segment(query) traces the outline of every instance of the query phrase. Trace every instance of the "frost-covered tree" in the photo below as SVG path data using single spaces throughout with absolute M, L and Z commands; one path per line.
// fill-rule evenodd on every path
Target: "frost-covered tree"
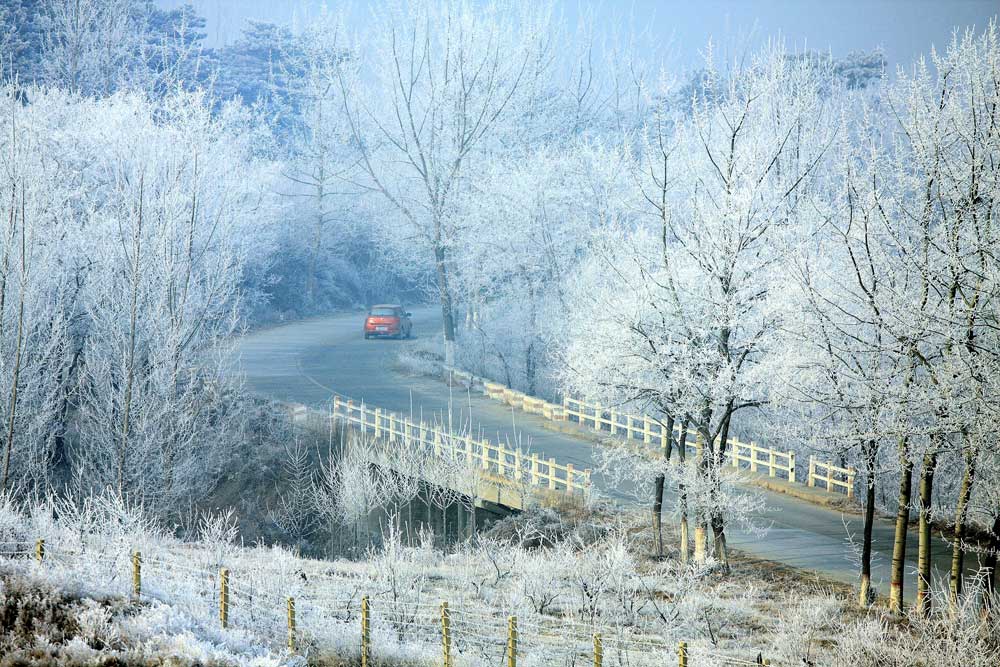
M 418 255 L 433 274 L 434 293 L 441 306 L 447 361 L 453 363 L 455 334 L 455 295 L 452 254 L 459 251 L 461 221 L 456 214 L 456 201 L 466 178 L 486 163 L 491 152 L 502 147 L 501 139 L 518 130 L 506 123 L 523 96 L 546 71 L 540 47 L 547 31 L 546 10 L 531 10 L 526 3 L 512 6 L 489 3 L 479 8 L 461 0 L 417 0 L 380 8 L 373 17 L 372 28 L 355 51 L 359 57 L 343 66 L 337 78 L 351 131 L 360 154 L 357 184 L 382 198 L 396 227 L 397 257 L 410 264 Z
M 833 135 L 829 108 L 820 94 L 821 82 L 814 68 L 790 64 L 779 49 L 771 49 L 729 75 L 721 95 L 693 99 L 691 115 L 677 121 L 670 172 L 677 176 L 669 191 L 670 215 L 662 216 L 654 206 L 652 222 L 625 219 L 606 238 L 585 268 L 576 290 L 564 382 L 569 389 L 607 403 L 657 407 L 662 413 L 689 420 L 699 435 L 699 467 L 711 494 L 716 490 L 734 414 L 767 404 L 769 377 L 779 356 L 782 321 L 781 268 L 789 250 L 813 225 L 809 203 L 816 193 L 811 183 Z M 725 511 L 708 501 L 701 506 L 712 510 L 696 520 L 696 557 L 704 557 L 704 536 L 709 525 L 714 533 L 717 559 L 726 564 Z

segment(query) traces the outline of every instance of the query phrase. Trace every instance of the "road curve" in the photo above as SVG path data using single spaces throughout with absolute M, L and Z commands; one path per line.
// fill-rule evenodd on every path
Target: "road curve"
M 408 376 L 394 369 L 395 354 L 401 341 L 363 339 L 361 314 L 353 313 L 299 321 L 254 332 L 238 341 L 239 366 L 252 392 L 273 399 L 321 407 L 335 392 L 385 409 L 414 415 L 427 421 L 438 420 L 469 428 L 490 440 L 510 443 L 581 469 L 595 468 L 592 442 L 543 428 L 540 416 L 524 414 L 485 397 L 449 387 L 434 378 Z M 764 536 L 734 527 L 727 531 L 730 545 L 757 557 L 815 571 L 832 579 L 848 583 L 856 582 L 858 570 L 847 535 L 862 535 L 861 518 L 824 507 L 815 506 L 782 494 L 763 491 L 768 508 L 759 516 L 759 523 L 770 528 Z M 890 521 L 878 519 L 873 536 L 873 584 L 878 593 L 887 595 L 894 528 Z M 413 337 L 440 335 L 440 312 L 432 307 L 413 308 Z M 951 547 L 939 538 L 932 547 L 937 579 L 947 576 Z M 625 489 L 614 488 L 596 473 L 593 482 L 600 492 L 621 502 L 633 502 Z M 908 561 L 906 598 L 913 599 L 915 561 Z M 909 554 L 916 554 L 915 531 L 910 531 Z

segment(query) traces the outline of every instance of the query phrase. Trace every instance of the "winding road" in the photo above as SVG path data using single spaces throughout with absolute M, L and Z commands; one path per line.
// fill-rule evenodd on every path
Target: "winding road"
M 588 440 L 544 428 L 540 416 L 524 414 L 478 394 L 450 388 L 438 379 L 405 375 L 393 367 L 401 341 L 363 340 L 361 313 L 354 313 L 300 321 L 257 331 L 239 340 L 237 347 L 242 372 L 251 390 L 264 397 L 317 407 L 327 404 L 334 392 L 392 411 L 411 414 L 427 421 L 438 420 L 468 427 L 491 440 L 520 444 L 522 448 L 582 469 L 594 467 L 594 448 L 599 446 Z M 767 504 L 757 523 L 768 528 L 765 535 L 732 527 L 727 532 L 729 544 L 753 556 L 816 572 L 831 579 L 849 583 L 857 582 L 857 567 L 847 534 L 862 535 L 861 517 L 814 505 L 777 492 L 761 491 Z M 873 559 L 873 585 L 879 594 L 887 594 L 893 537 L 893 523 L 879 519 L 874 530 Z M 440 335 L 440 312 L 432 307 L 413 308 L 414 337 Z M 950 561 L 950 545 L 937 538 L 932 548 L 936 578 L 946 578 Z M 635 503 L 626 491 L 595 474 L 592 481 L 598 491 L 623 503 Z M 915 597 L 915 575 L 907 574 L 906 599 Z M 908 554 L 916 555 L 916 531 L 911 530 Z M 907 567 L 911 574 L 917 565 L 911 558 Z

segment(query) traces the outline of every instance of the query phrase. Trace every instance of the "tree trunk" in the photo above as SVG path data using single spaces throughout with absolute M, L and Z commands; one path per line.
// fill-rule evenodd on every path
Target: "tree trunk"
M 866 609 L 870 603 L 871 589 L 871 565 L 872 539 L 875 505 L 875 461 L 877 446 L 875 442 L 870 441 L 865 444 L 865 461 L 867 481 L 866 488 L 862 554 L 861 559 L 861 574 L 859 598 L 859 606 Z
M 697 515 L 695 529 L 694 560 L 696 564 L 704 564 L 707 559 L 707 536 L 710 517 L 703 508 Z M 710 457 L 705 454 L 705 440 L 707 436 L 699 430 L 696 440 L 696 457 L 699 477 L 704 480 L 709 473 L 708 468 L 711 464 Z
M 712 524 L 715 548 L 715 555 L 721 566 L 724 573 L 729 573 L 730 569 L 725 531 L 725 519 L 718 508 L 719 504 L 713 497 Z M 712 494 L 716 499 L 721 485 L 720 475 L 728 442 L 731 420 L 731 412 L 728 412 L 724 420 L 719 438 L 719 446 L 712 463 L 710 472 L 712 476 Z
M 957 609 L 963 586 L 963 577 L 965 548 L 964 544 L 968 504 L 975 481 L 977 452 L 966 443 L 965 456 L 965 469 L 957 498 L 950 578 L 950 601 L 952 610 Z
M 889 603 L 890 612 L 900 614 L 903 608 L 905 573 L 905 564 L 912 485 L 913 462 L 908 455 L 908 441 L 906 437 L 901 437 L 900 442 L 901 474 L 899 488 L 891 570 L 891 583 Z
M 662 528 L 662 515 L 665 481 L 665 475 L 661 473 L 656 476 L 654 488 L 654 495 L 652 513 L 652 525 L 654 534 L 655 550 L 656 559 L 662 559 L 664 555 Z M 671 458 L 673 446 L 673 431 L 674 421 L 673 417 L 668 417 L 666 423 L 667 439 L 667 445 L 664 455 L 667 462 Z
M 688 510 L 686 486 L 682 481 L 679 485 L 680 533 L 680 554 L 681 562 L 686 564 L 689 559 L 689 537 Z M 679 459 L 683 467 L 686 460 L 686 444 L 688 423 L 686 419 L 681 422 L 680 436 L 678 444 L 678 451 Z
M 933 487 L 933 480 L 937 459 L 936 451 L 938 443 L 931 443 L 931 450 L 924 456 L 919 486 L 918 556 L 917 591 L 915 610 L 922 615 L 928 615 L 931 607 L 930 588 L 931 555 L 930 550 L 932 536 L 931 531 L 931 507 Z
M 658 560 L 663 558 L 662 512 L 665 478 L 664 474 L 657 474 L 655 481 L 654 497 L 652 509 L 652 523 L 655 546 L 655 556 Z
M 140 176 L 138 215 L 133 237 L 133 255 L 130 315 L 125 390 L 122 409 L 123 419 L 120 437 L 120 450 L 118 458 L 117 485 L 119 493 L 125 493 L 125 471 L 131 426 L 133 393 L 136 371 L 136 352 L 137 340 L 139 289 L 141 259 L 143 220 L 144 190 L 144 180 Z
M 528 291 L 529 322 L 528 326 L 529 340 L 525 356 L 526 388 L 526 393 L 534 396 L 536 388 L 536 372 L 535 343 L 536 337 L 535 332 L 537 328 L 536 297 L 533 289 L 529 288 Z
M 22 187 L 21 208 L 21 224 L 20 247 L 21 273 L 20 277 L 15 357 L 12 374 L 7 431 L 2 483 L 0 483 L 0 492 L 6 492 L 8 485 L 11 459 L 14 440 L 17 408 L 18 404 L 18 392 L 24 345 L 24 310 L 25 294 L 28 283 L 28 268 L 26 250 L 26 228 L 24 194 Z
M 997 601 L 997 594 L 998 560 L 1000 560 L 1000 512 L 994 518 L 991 530 L 990 541 L 990 547 L 986 555 L 984 566 L 984 585 L 982 605 L 983 613 L 988 616 L 994 614 Z
M 442 315 L 445 344 L 445 363 L 450 366 L 454 364 L 454 344 L 456 339 L 455 330 L 452 298 L 450 293 L 449 280 L 446 264 L 445 251 L 439 230 L 435 239 L 435 250 L 436 272 Z M 440 221 L 435 224 L 440 229 Z

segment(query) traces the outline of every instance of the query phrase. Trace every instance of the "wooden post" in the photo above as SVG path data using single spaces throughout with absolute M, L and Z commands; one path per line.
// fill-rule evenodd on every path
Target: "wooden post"
M 795 452 L 790 450 L 788 457 L 789 457 L 788 478 L 788 482 L 796 482 L 796 473 Z
M 346 408 L 345 421 L 349 421 L 353 412 L 354 408 L 353 403 L 353 399 L 348 399 L 347 402 Z
M 678 663 L 679 667 L 688 667 L 688 661 L 687 642 L 681 641 L 678 646 Z
M 287 597 L 287 611 L 288 649 L 291 653 L 295 653 L 296 649 L 296 624 L 295 605 L 293 597 Z
M 522 475 L 522 457 L 520 448 L 514 449 L 514 474 L 511 476 L 514 480 L 520 483 Z
M 739 458 L 740 454 L 739 449 L 739 445 L 741 444 L 737 438 L 733 438 L 730 449 L 731 462 L 731 466 L 738 469 L 740 462 Z M 752 450 L 751 452 L 751 458 L 752 456 Z
M 651 424 L 650 420 L 648 416 L 643 416 L 643 441 L 645 445 L 651 445 Z
M 596 403 L 594 407 L 594 431 L 600 431 L 603 429 L 601 428 L 602 410 L 600 404 Z
M 769 477 L 776 478 L 776 458 L 774 450 L 770 448 L 769 452 Z
M 338 395 L 334 395 L 333 400 L 333 417 L 337 418 L 340 407 L 340 399 Z
M 224 629 L 228 627 L 229 609 L 229 570 L 224 568 L 220 570 L 220 598 L 219 615 L 221 627 Z
M 450 615 L 447 601 L 441 603 L 441 619 L 442 641 L 443 667 L 451 667 L 451 643 L 450 620 Z
M 609 412 L 610 418 L 610 433 L 614 436 L 617 432 L 616 415 L 616 411 L 612 408 Z
M 572 495 L 573 489 L 574 468 L 573 464 L 567 463 L 566 466 L 566 476 L 567 494 Z
M 141 595 L 141 554 L 139 551 L 135 551 L 132 556 L 132 583 L 133 595 L 138 599 Z
M 593 635 L 593 649 L 594 667 L 602 667 L 603 659 L 603 648 L 602 637 L 598 632 Z
M 387 435 L 386 440 L 390 442 L 395 442 L 396 438 L 396 432 L 395 418 L 394 413 L 390 412 L 388 415 L 388 424 Z
M 551 490 L 555 490 L 556 486 L 555 469 L 556 463 L 554 458 L 548 458 L 548 488 Z
M 849 468 L 847 478 L 847 496 L 849 499 L 853 498 L 854 492 L 855 471 Z
M 538 456 L 536 452 L 531 452 L 531 485 L 538 485 L 539 469 L 539 461 Z
M 827 488 L 827 492 L 832 492 L 833 483 L 833 470 L 832 461 L 828 461 L 826 464 L 827 468 L 826 484 Z
M 375 408 L 374 413 L 374 436 L 376 439 L 379 438 L 381 430 L 381 408 Z
M 754 442 L 755 441 L 751 441 L 749 446 L 751 467 L 751 472 L 757 472 L 757 467 L 756 446 Z
M 488 440 L 485 440 L 480 443 L 481 453 L 481 459 L 482 469 L 489 472 L 490 462 L 490 455 L 489 457 L 490 444 Z
M 45 539 L 40 539 L 36 541 L 36 547 L 35 551 L 36 561 L 40 564 L 43 562 L 45 553 Z
M 814 487 L 814 479 L 815 465 L 814 456 L 810 454 L 809 461 L 807 480 L 807 487 Z
M 361 606 L 361 667 L 369 667 L 370 663 L 370 639 L 369 606 L 369 600 L 368 596 L 363 596 Z
M 507 667 L 516 667 L 517 661 L 517 647 L 518 641 L 516 616 L 510 616 L 508 620 L 507 664 Z
M 564 397 L 562 404 L 563 408 L 563 412 L 562 417 L 564 421 L 569 421 L 569 401 L 568 397 Z

